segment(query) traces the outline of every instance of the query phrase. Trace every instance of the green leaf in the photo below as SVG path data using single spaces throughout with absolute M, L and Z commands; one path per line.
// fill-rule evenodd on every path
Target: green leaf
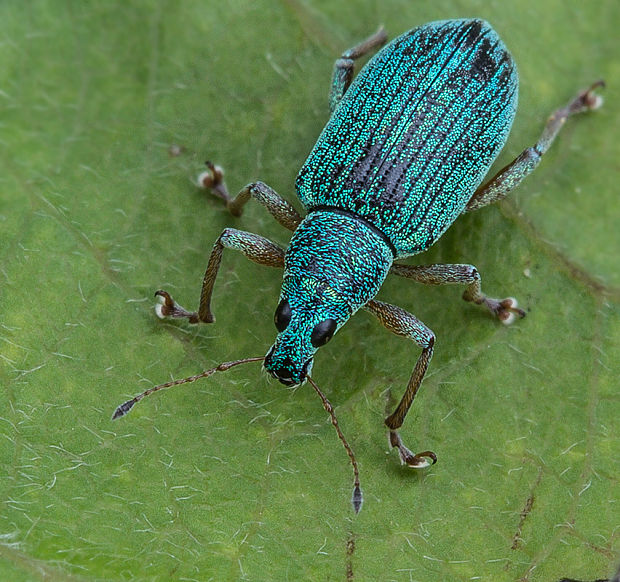
M 618 1 L 410 2 L 247 1 L 7 2 L 0 3 L 0 218 L 1 304 L 0 577 L 5 580 L 275 580 L 558 581 L 563 577 L 588 581 L 612 576 L 620 553 L 617 377 L 620 354 L 620 293 L 617 178 L 619 122 Z M 548 114 L 598 77 L 608 79 L 603 109 L 571 120 L 535 174 L 506 202 L 463 217 L 420 262 L 467 262 L 477 265 L 489 294 L 517 296 L 529 316 L 510 327 L 501 326 L 480 309 L 460 301 L 460 288 L 424 288 L 404 280 L 388 280 L 379 296 L 420 316 L 437 334 L 436 357 L 402 432 L 415 450 L 434 449 L 440 460 L 434 467 L 416 473 L 401 467 L 388 446 L 382 424 L 389 396 L 399 399 L 419 350 L 387 332 L 366 314 L 357 315 L 317 357 L 314 377 L 335 406 L 341 426 L 358 458 L 366 504 L 356 517 L 351 510 L 352 470 L 320 403 L 308 385 L 293 392 L 265 379 L 256 363 L 148 398 L 123 419 L 111 421 L 115 406 L 151 385 L 194 374 L 227 360 L 264 354 L 271 344 L 280 275 L 227 252 L 213 299 L 217 324 L 203 327 L 157 321 L 152 308 L 154 290 L 166 287 L 188 308 L 195 304 L 211 244 L 226 225 L 257 232 L 285 246 L 289 236 L 255 203 L 238 220 L 191 183 L 207 158 L 224 165 L 232 192 L 251 180 L 263 179 L 295 204 L 293 179 L 327 118 L 327 92 L 333 59 L 383 23 L 392 36 L 430 20 L 470 16 L 487 18 L 510 46 L 521 73 L 520 107 L 510 140 L 497 165 L 505 164 L 536 139 Z

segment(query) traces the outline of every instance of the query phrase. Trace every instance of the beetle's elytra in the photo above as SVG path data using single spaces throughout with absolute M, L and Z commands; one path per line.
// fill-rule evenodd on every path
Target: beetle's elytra
M 296 183 L 298 195 L 309 213 L 322 206 L 345 210 L 373 225 L 381 233 L 390 253 L 396 258 L 417 254 L 431 246 L 462 211 L 506 141 L 516 110 L 518 86 L 517 72 L 511 56 L 495 32 L 484 22 L 475 20 L 432 23 L 403 35 L 382 50 L 361 72 L 343 97 L 298 176 Z
M 185 318 L 194 323 L 215 321 L 209 306 L 224 247 L 240 251 L 255 263 L 284 268 L 282 289 L 275 314 L 276 338 L 264 359 L 264 368 L 286 386 L 298 385 L 308 377 L 316 350 L 327 342 L 359 308 L 369 310 L 388 330 L 411 339 L 422 349 L 400 403 L 386 421 L 391 446 L 398 449 L 401 462 L 418 469 L 437 461 L 434 452 L 413 453 L 403 444 L 399 431 L 432 358 L 435 334 L 411 314 L 398 307 L 374 299 L 388 273 L 432 285 L 465 284 L 464 300 L 484 306 L 505 323 L 524 315 L 513 299 L 494 300 L 482 293 L 480 275 L 472 265 L 405 265 L 394 261 L 428 250 L 460 214 L 502 199 L 536 167 L 569 116 L 598 107 L 602 101 L 593 91 L 603 83 L 599 81 L 551 115 L 537 143 L 525 149 L 515 160 L 487 182 L 482 181 L 507 139 L 517 107 L 518 77 L 514 61 L 496 32 L 484 20 L 472 19 L 433 22 L 406 32 L 379 51 L 353 80 L 353 61 L 387 42 L 382 29 L 336 60 L 330 96 L 330 119 L 296 178 L 296 190 L 305 211 L 305 218 L 262 181 L 249 184 L 234 198 L 228 195 L 221 169 L 208 162 L 208 170 L 199 180 L 225 201 L 232 214 L 239 216 L 245 203 L 252 197 L 265 206 L 279 223 L 294 232 L 287 251 L 261 236 L 228 227 L 216 241 L 205 273 L 198 312 L 185 311 L 164 291 L 157 291 L 159 316 Z M 357 511 L 361 503 L 361 493 L 354 502 Z

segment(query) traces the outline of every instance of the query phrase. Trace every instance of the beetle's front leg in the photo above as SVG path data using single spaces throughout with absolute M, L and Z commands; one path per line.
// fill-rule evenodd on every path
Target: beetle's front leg
M 413 468 L 423 468 L 435 463 L 437 459 L 436 455 L 430 451 L 415 454 L 405 446 L 398 431 L 402 425 L 409 409 L 421 384 L 433 354 L 433 349 L 435 338 L 433 332 L 414 316 L 401 308 L 396 306 L 371 299 L 364 307 L 379 319 L 382 325 L 395 334 L 409 338 L 422 348 L 422 352 L 417 361 L 408 383 L 406 390 L 400 402 L 392 414 L 385 419 L 386 426 L 390 429 L 389 440 L 391 446 L 398 449 L 401 462 Z
M 598 81 L 580 93 L 566 106 L 555 111 L 549 118 L 538 141 L 531 147 L 527 148 L 512 162 L 501 170 L 489 181 L 478 188 L 468 203 L 464 212 L 475 210 L 502 199 L 508 194 L 528 175 L 536 169 L 540 162 L 542 157 L 547 151 L 570 116 L 599 108 L 604 101 L 593 91 L 597 88 L 604 86 L 604 81 Z
M 394 263 L 389 273 L 408 278 L 427 285 L 462 284 L 468 285 L 463 294 L 463 299 L 486 307 L 505 324 L 509 324 L 513 322 L 516 316 L 525 317 L 525 312 L 518 307 L 516 299 L 510 297 L 500 300 L 488 297 L 482 292 L 480 274 L 474 266 L 465 264 L 437 264 L 413 266 Z
M 285 251 L 280 247 L 267 239 L 258 235 L 230 228 L 226 228 L 215 242 L 203 280 L 198 312 L 190 312 L 178 305 L 166 291 L 158 290 L 155 294 L 162 302 L 156 306 L 156 311 L 159 317 L 187 318 L 190 323 L 213 323 L 215 319 L 210 306 L 214 283 L 219 269 L 224 248 L 228 248 L 240 251 L 252 261 L 262 265 L 283 268 Z
M 233 216 L 241 216 L 245 204 L 253 197 L 268 210 L 273 217 L 283 226 L 292 231 L 296 229 L 302 218 L 292 205 L 283 198 L 274 190 L 263 182 L 256 182 L 246 185 L 234 198 L 230 195 L 223 178 L 223 168 L 207 161 L 207 170 L 198 176 L 198 186 L 210 190 L 213 194 L 224 200 L 228 209 Z
M 374 34 L 354 47 L 342 53 L 341 57 L 335 62 L 333 72 L 329 98 L 330 113 L 334 113 L 333 112 L 350 85 L 353 78 L 355 60 L 360 58 L 372 50 L 383 46 L 387 41 L 388 37 L 382 25 Z

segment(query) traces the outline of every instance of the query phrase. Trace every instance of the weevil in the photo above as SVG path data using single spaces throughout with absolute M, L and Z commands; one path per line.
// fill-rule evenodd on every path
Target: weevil
M 264 370 L 286 386 L 297 386 L 309 378 L 316 349 L 325 345 L 360 308 L 372 313 L 387 330 L 413 341 L 421 349 L 402 398 L 386 421 L 390 446 L 397 449 L 402 464 L 423 469 L 438 460 L 432 451 L 414 453 L 404 444 L 399 431 L 425 375 L 434 351 L 435 335 L 422 321 L 398 306 L 374 299 L 384 280 L 390 274 L 429 285 L 464 284 L 463 299 L 482 306 L 506 324 L 525 315 L 513 298 L 493 299 L 482 292 L 479 270 L 468 264 L 407 265 L 397 261 L 423 252 L 437 241 L 458 216 L 502 199 L 536 168 L 569 116 L 599 107 L 603 100 L 593 91 L 604 83 L 596 82 L 550 116 L 537 142 L 484 183 L 485 177 L 507 139 L 517 108 L 518 78 L 515 63 L 501 39 L 486 21 L 476 19 L 436 21 L 413 29 L 389 43 L 383 28 L 345 53 L 335 63 L 329 99 L 331 117 L 298 174 L 295 185 L 305 216 L 263 182 L 248 183 L 235 197 L 230 196 L 220 168 L 209 162 L 199 182 L 224 200 L 231 213 L 238 217 L 251 197 L 260 202 L 281 225 L 293 232 L 287 251 L 262 236 L 227 227 L 216 240 L 206 268 L 198 310 L 191 313 L 176 303 L 167 291 L 158 290 L 158 316 L 207 323 L 215 322 L 210 303 L 224 248 L 236 250 L 258 264 L 285 269 L 275 317 L 276 339 L 263 360 Z M 377 53 L 354 78 L 354 61 L 382 46 Z M 356 474 L 355 511 L 361 506 L 357 468 L 349 448 Z M 117 410 L 119 417 L 132 406 L 136 398 Z

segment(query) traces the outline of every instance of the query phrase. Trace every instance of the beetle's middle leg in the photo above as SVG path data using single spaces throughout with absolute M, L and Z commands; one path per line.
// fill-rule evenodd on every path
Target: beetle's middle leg
M 405 392 L 400 402 L 392 414 L 385 419 L 386 426 L 390 429 L 389 440 L 391 446 L 398 449 L 401 462 L 413 468 L 423 468 L 435 463 L 437 459 L 436 455 L 430 451 L 415 454 L 405 446 L 398 431 L 402 425 L 409 409 L 421 384 L 433 354 L 433 349 L 435 338 L 433 332 L 414 316 L 401 308 L 397 306 L 371 299 L 364 307 L 379 319 L 382 325 L 395 334 L 409 338 L 422 348 L 422 352 L 417 361 L 411 375 Z
M 219 269 L 224 248 L 228 248 L 240 251 L 252 261 L 262 265 L 283 268 L 285 251 L 279 246 L 262 236 L 230 228 L 226 228 L 216 240 L 204 275 L 198 311 L 191 312 L 178 305 L 166 291 L 159 290 L 154 294 L 161 299 L 161 303 L 157 305 L 157 313 L 160 317 L 187 318 L 190 323 L 213 323 L 215 319 L 210 304 L 216 277 Z
M 329 98 L 329 104 L 330 112 L 332 114 L 341 99 L 346 92 L 352 81 L 354 73 L 354 66 L 355 60 L 360 58 L 369 52 L 384 45 L 387 41 L 388 37 L 382 26 L 375 33 L 354 47 L 343 52 L 340 58 L 335 62 L 333 72 Z
M 466 207 L 465 212 L 475 210 L 502 199 L 508 194 L 528 175 L 534 171 L 564 125 L 568 117 L 579 113 L 596 109 L 602 104 L 602 98 L 594 93 L 595 89 L 604 86 L 604 81 L 598 81 L 579 94 L 566 106 L 555 111 L 549 118 L 538 141 L 531 147 L 527 148 L 512 162 L 501 170 L 490 180 L 476 190 Z
M 207 170 L 198 176 L 198 186 L 209 190 L 216 196 L 224 200 L 228 209 L 233 216 L 241 216 L 244 206 L 252 197 L 266 208 L 273 217 L 283 226 L 293 232 L 303 219 L 293 206 L 265 183 L 259 181 L 248 184 L 234 197 L 230 195 L 223 178 L 223 169 L 207 160 Z
M 468 285 L 463 294 L 463 300 L 485 306 L 504 323 L 508 324 L 514 321 L 515 316 L 524 317 L 526 313 L 517 307 L 516 299 L 510 297 L 499 300 L 488 297 L 482 292 L 480 274 L 474 266 L 465 264 L 437 264 L 413 266 L 394 263 L 389 272 L 396 275 L 414 280 L 427 285 L 462 284 Z

